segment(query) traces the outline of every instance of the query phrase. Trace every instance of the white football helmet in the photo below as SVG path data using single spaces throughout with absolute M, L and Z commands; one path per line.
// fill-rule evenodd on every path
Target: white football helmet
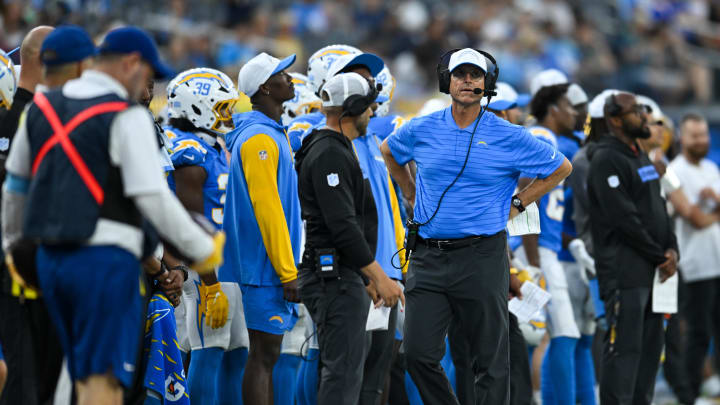
M 203 128 L 211 131 L 219 135 L 223 134 L 234 128 L 232 116 L 239 94 L 231 79 L 224 73 L 214 69 L 206 68 L 195 68 L 183 72 L 170 81 L 167 87 L 168 107 L 168 118 L 186 118 L 198 128 Z
M 10 109 L 17 87 L 17 79 L 13 63 L 9 56 L 4 51 L 0 50 L 0 107 L 7 109 Z
M 319 110 L 321 107 L 321 101 L 309 86 L 308 78 L 302 74 L 293 72 L 289 73 L 293 80 L 295 96 L 292 100 L 286 101 L 283 105 L 282 121 L 283 125 L 287 126 L 293 118 Z
M 382 89 L 379 93 L 378 100 L 378 107 L 374 114 L 379 117 L 386 116 L 389 112 L 394 93 L 396 82 L 394 78 L 391 74 L 386 64 L 383 69 L 375 78 L 376 84 L 382 85 Z
M 321 88 L 325 81 L 329 68 L 339 56 L 350 54 L 359 54 L 363 52 L 358 49 L 348 45 L 339 45 L 337 44 L 324 47 L 315 52 L 308 60 L 308 67 L 307 74 L 311 89 L 315 94 L 319 94 Z

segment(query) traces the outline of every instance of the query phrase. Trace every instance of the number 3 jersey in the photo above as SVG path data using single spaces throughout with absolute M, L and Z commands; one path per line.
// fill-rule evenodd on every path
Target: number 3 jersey
M 203 187 L 204 215 L 219 231 L 222 227 L 229 169 L 225 152 L 215 138 L 210 135 L 180 131 L 172 127 L 165 127 L 165 131 L 172 144 L 171 160 L 176 170 L 186 166 L 200 166 L 205 170 L 207 177 Z M 176 193 L 176 184 L 173 172 L 169 172 L 168 177 L 169 187 Z
M 541 231 L 538 242 L 539 245 L 555 252 L 560 252 L 562 248 L 562 239 L 564 204 L 564 193 L 563 184 L 562 182 L 552 190 L 543 196 L 538 203 Z M 550 130 L 543 127 L 536 126 L 529 128 L 529 132 L 540 140 L 546 142 L 555 148 L 555 153 L 559 153 L 556 135 Z M 523 243 L 521 238 L 511 238 L 510 243 L 510 248 L 514 250 Z M 529 177 L 522 174 L 521 177 Z

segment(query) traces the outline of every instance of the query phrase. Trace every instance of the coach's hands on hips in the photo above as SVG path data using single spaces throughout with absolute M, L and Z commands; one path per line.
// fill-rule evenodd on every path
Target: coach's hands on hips
M 667 260 L 658 266 L 660 273 L 660 283 L 664 282 L 675 274 L 677 270 L 677 264 L 678 256 L 677 252 L 673 249 L 669 249 L 665 251 L 665 256 Z
M 296 278 L 295 280 L 289 281 L 282 284 L 284 299 L 287 301 L 295 303 L 299 303 L 300 301 L 298 289 L 298 282 Z
M 207 285 L 202 282 L 199 288 L 201 299 L 201 307 L 204 312 L 206 320 L 206 325 L 210 326 L 214 329 L 222 327 L 227 322 L 229 310 L 229 303 L 227 297 L 222 290 L 219 281 L 211 285 Z
M 218 231 L 213 236 L 213 251 L 208 257 L 201 261 L 194 263 L 191 268 L 201 274 L 212 272 L 223 263 L 223 253 L 226 237 L 225 233 L 222 231 Z

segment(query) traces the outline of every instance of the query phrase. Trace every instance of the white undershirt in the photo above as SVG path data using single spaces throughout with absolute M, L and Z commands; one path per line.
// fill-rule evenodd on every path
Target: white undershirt
M 676 221 L 676 233 L 680 250 L 680 260 L 679 267 L 686 282 L 705 280 L 711 278 L 720 277 L 720 224 L 716 223 L 702 229 L 695 228 L 688 220 L 678 217 Z M 707 159 L 702 159 L 697 166 L 689 162 L 683 155 L 679 155 L 669 165 L 678 177 L 682 184 L 682 188 L 690 203 L 697 205 L 706 213 L 710 213 L 716 208 L 716 204 L 711 201 L 700 202 L 700 193 L 703 188 L 713 188 L 716 194 L 720 194 L 720 172 L 715 164 Z

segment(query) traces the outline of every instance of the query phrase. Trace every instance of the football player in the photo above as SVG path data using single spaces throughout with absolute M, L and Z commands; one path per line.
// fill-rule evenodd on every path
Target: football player
M 203 213 L 209 222 L 218 229 L 222 228 L 225 198 L 229 172 L 226 154 L 218 139 L 233 128 L 232 113 L 239 95 L 230 78 L 222 72 L 207 68 L 197 68 L 180 73 L 167 88 L 169 125 L 164 131 L 172 143 L 172 162 L 175 170 L 168 175 L 169 186 L 188 210 Z M 240 390 L 242 375 L 248 352 L 248 338 L 244 317 L 240 290 L 236 282 L 219 282 L 215 272 L 201 276 L 191 271 L 189 278 L 183 287 L 183 300 L 185 305 L 187 334 L 192 353 L 188 376 L 188 384 L 193 404 L 237 403 L 241 400 Z
M 318 99 L 322 86 L 325 82 L 328 71 L 333 63 L 341 56 L 351 54 L 361 54 L 360 50 L 354 47 L 347 45 L 329 45 L 318 50 L 309 58 L 308 63 L 307 79 L 310 89 Z M 304 134 L 309 133 L 310 129 L 324 120 L 324 115 L 318 110 L 294 118 L 288 123 L 282 122 L 289 127 L 287 131 L 294 152 L 300 148 Z

